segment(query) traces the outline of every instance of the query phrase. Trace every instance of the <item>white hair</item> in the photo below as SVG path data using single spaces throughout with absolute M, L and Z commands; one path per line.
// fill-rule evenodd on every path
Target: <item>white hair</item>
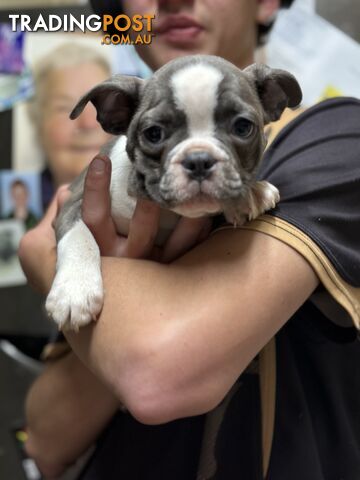
M 77 66 L 83 64 L 92 63 L 97 65 L 110 75 L 111 73 L 111 68 L 109 63 L 105 56 L 98 52 L 95 48 L 74 42 L 72 43 L 68 42 L 62 44 L 42 57 L 35 63 L 33 68 L 34 90 L 34 95 L 32 99 L 28 104 L 28 112 L 35 125 L 39 127 L 43 105 L 46 100 L 46 83 L 50 74 L 55 70 L 67 67 Z

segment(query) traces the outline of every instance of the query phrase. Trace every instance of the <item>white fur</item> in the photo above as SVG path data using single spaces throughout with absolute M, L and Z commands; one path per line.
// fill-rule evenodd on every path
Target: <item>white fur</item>
M 248 220 L 253 220 L 264 213 L 268 210 L 275 207 L 280 198 L 278 189 L 268 182 L 264 181 L 258 181 L 253 184 L 245 198 L 236 205 L 228 205 L 224 211 L 227 221 L 235 226 L 239 226 Z
M 230 160 L 229 156 L 221 146 L 220 142 L 216 138 L 208 137 L 202 137 L 200 138 L 188 138 L 184 140 L 178 144 L 169 152 L 168 157 L 171 163 L 181 163 L 185 156 L 192 151 L 198 151 L 196 150 L 206 151 L 218 162 L 226 162 Z
M 202 192 L 212 194 L 212 187 L 214 182 L 214 178 L 222 178 L 222 167 L 231 161 L 228 154 L 221 147 L 217 139 L 209 137 L 203 137 L 201 138 L 192 138 L 184 140 L 170 151 L 168 157 L 168 163 L 166 167 L 166 173 L 162 181 L 163 183 L 171 181 L 173 190 L 177 192 L 177 197 L 180 202 L 185 201 L 193 197 Z M 209 152 L 212 157 L 218 161 L 213 167 L 213 181 L 204 181 L 200 184 L 195 181 L 189 181 L 188 176 L 181 163 L 189 152 L 199 150 Z M 181 205 L 173 210 L 178 214 L 191 217 L 197 217 L 215 213 L 219 211 L 219 204 L 216 208 L 212 202 L 199 202 L 198 208 L 188 205 L 187 206 Z M 239 174 L 234 170 L 236 176 L 234 186 L 241 187 L 241 179 Z
M 124 235 L 128 235 L 129 226 L 136 204 L 136 200 L 127 194 L 128 179 L 132 166 L 125 149 L 127 137 L 123 136 L 116 141 L 110 154 L 110 156 L 112 163 L 112 173 L 110 190 L 112 201 L 112 216 L 116 225 L 118 232 Z
M 249 210 L 248 219 L 251 220 L 255 219 L 267 211 L 275 207 L 279 200 L 280 196 L 278 189 L 273 185 L 266 181 L 259 181 L 255 183 L 250 192 L 248 201 L 249 203 Z
M 78 220 L 75 224 L 64 236 L 58 244 L 57 270 L 56 275 L 46 302 L 46 310 L 60 328 L 77 330 L 96 318 L 100 312 L 103 304 L 103 288 L 100 264 L 100 254 L 99 249 L 91 233 L 82 220 Z
M 233 188 L 240 188 L 242 183 L 240 175 L 236 170 L 234 162 L 219 141 L 215 136 L 215 111 L 218 101 L 218 89 L 224 75 L 213 65 L 195 64 L 184 68 L 174 74 L 171 79 L 171 85 L 176 106 L 185 113 L 189 132 L 188 138 L 177 145 L 169 152 L 166 178 L 164 178 L 164 184 L 172 184 L 173 189 L 177 192 L 178 200 L 185 202 L 193 196 L 201 192 L 212 196 L 217 185 L 224 181 L 224 168 L 229 169 L 230 164 L 233 164 Z M 212 180 L 202 182 L 201 187 L 195 182 L 190 182 L 187 173 L 181 165 L 185 157 L 191 152 L 196 150 L 207 151 L 216 161 L 212 169 Z M 177 207 L 174 211 L 180 214 L 193 217 L 212 214 L 220 210 L 218 203 L 210 201 L 199 202 L 198 207 L 190 203 Z
M 224 75 L 217 69 L 210 65 L 196 64 L 184 68 L 174 74 L 171 80 L 175 102 L 178 108 L 183 111 L 186 115 L 189 128 L 189 137 L 213 136 L 215 130 L 214 119 L 214 112 L 216 107 L 218 87 Z
M 224 176 L 228 185 L 235 189 L 239 189 L 242 184 L 240 173 L 235 169 L 235 160 L 222 148 L 221 143 L 215 138 L 207 137 L 188 138 L 177 145 L 169 152 L 166 168 L 166 172 L 161 182 L 160 187 L 171 183 L 173 191 L 177 192 L 177 198 L 179 202 L 186 202 L 198 194 L 206 194 L 210 197 L 213 197 L 216 189 L 221 188 L 225 181 Z M 217 161 L 212 169 L 213 174 L 210 180 L 205 180 L 201 182 L 201 186 L 198 181 L 190 181 L 187 173 L 182 166 L 183 159 L 191 152 L 196 150 L 207 151 Z M 222 209 L 219 204 L 210 200 L 208 201 L 199 201 L 199 199 L 194 199 L 194 204 L 188 203 L 174 208 L 174 212 L 189 217 L 198 217 L 218 212 Z M 225 175 L 224 170 L 232 168 L 232 177 Z M 198 201 L 198 206 L 194 205 Z
M 198 199 L 192 202 L 191 200 L 182 204 L 173 210 L 180 215 L 185 216 L 191 218 L 197 218 L 202 217 L 206 215 L 212 215 L 221 212 L 221 207 L 218 201 L 209 197 L 203 196 L 203 199 Z

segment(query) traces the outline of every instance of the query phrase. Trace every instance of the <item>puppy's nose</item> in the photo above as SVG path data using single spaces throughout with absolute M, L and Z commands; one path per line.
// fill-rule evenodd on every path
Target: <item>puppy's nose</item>
M 189 177 L 194 180 L 201 181 L 209 177 L 212 172 L 212 168 L 216 162 L 216 161 L 208 152 L 204 151 L 195 151 L 189 153 L 182 162 L 181 162 Z

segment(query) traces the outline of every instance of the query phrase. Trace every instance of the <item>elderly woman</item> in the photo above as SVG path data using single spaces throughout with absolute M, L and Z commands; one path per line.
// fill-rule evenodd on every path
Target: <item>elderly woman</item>
M 39 141 L 44 151 L 47 165 L 42 174 L 42 191 L 44 208 L 48 205 L 56 187 L 64 183 L 68 183 L 81 172 L 109 137 L 101 128 L 97 122 L 95 108 L 91 105 L 87 106 L 82 116 L 74 121 L 69 119 L 69 113 L 80 97 L 96 84 L 104 80 L 110 76 L 110 67 L 105 57 L 90 47 L 75 43 L 67 43 L 61 45 L 39 60 L 34 69 L 35 89 L 35 96 L 29 110 L 32 119 L 35 123 Z

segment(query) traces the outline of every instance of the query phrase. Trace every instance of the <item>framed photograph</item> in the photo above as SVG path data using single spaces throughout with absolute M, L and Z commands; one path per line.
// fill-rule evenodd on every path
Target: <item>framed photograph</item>
M 26 284 L 26 279 L 21 268 L 17 254 L 19 243 L 25 231 L 23 222 L 16 220 L 0 220 L 0 287 L 6 287 Z
M 13 219 L 21 221 L 26 231 L 35 226 L 42 215 L 42 204 L 40 186 L 40 178 L 38 172 L 18 172 L 10 170 L 0 171 L 0 218 L 3 220 L 9 220 Z

